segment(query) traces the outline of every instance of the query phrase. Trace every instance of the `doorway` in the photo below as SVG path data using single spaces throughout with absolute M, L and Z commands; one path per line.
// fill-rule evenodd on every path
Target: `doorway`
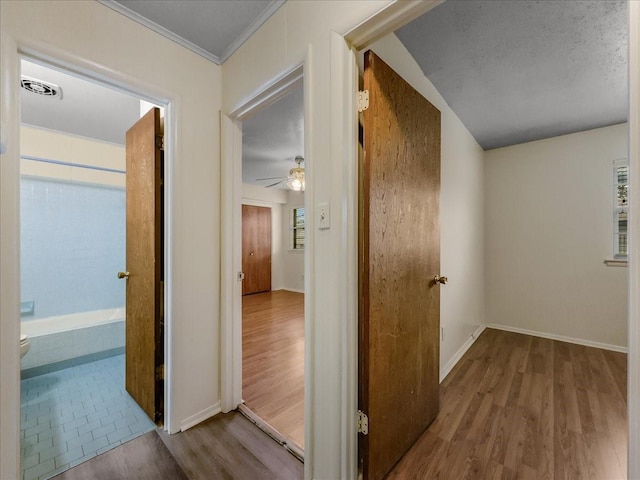
M 277 440 L 301 457 L 304 446 L 304 189 L 304 116 L 303 91 L 301 82 L 277 100 L 242 122 L 242 270 L 244 276 L 242 286 L 242 411 Z
M 26 477 L 43 477 L 63 471 L 156 428 L 155 424 L 125 390 L 125 286 L 115 273 L 125 268 L 126 212 L 125 130 L 139 119 L 143 106 L 139 99 L 42 64 L 22 59 L 21 124 L 21 327 L 23 338 L 21 345 L 21 430 L 22 470 Z
M 299 65 L 284 73 L 267 84 L 263 90 L 222 117 L 222 177 L 229 180 L 222 183 L 222 230 L 227 233 L 222 237 L 222 250 L 230 253 L 223 257 L 222 270 L 223 278 L 233 278 L 232 282 L 222 282 L 222 342 L 226 347 L 223 354 L 221 376 L 222 386 L 221 411 L 226 412 L 238 408 L 269 433 L 302 457 L 302 450 L 291 440 L 287 440 L 243 404 L 243 304 L 243 300 L 252 296 L 242 296 L 243 277 L 242 262 L 242 204 L 271 208 L 272 226 L 272 291 L 291 290 L 298 294 L 302 314 L 300 320 L 304 322 L 304 296 L 305 280 L 304 271 L 307 253 L 304 248 L 293 249 L 293 228 L 289 221 L 295 210 L 301 214 L 305 210 L 305 193 L 282 188 L 292 169 L 297 167 L 297 155 L 304 161 L 304 145 L 300 137 L 299 150 L 291 154 L 279 153 L 276 158 L 280 165 L 276 171 L 244 170 L 248 163 L 244 161 L 251 149 L 244 146 L 243 141 L 250 137 L 252 119 L 270 106 L 275 106 L 292 91 L 299 89 L 299 98 L 305 96 L 302 92 L 303 68 Z M 288 135 L 290 129 L 286 126 L 277 130 L 277 136 Z M 283 279 L 287 270 L 296 284 L 287 284 Z M 257 162 L 256 168 L 273 166 L 273 162 Z M 298 245 L 303 247 L 303 229 L 295 229 L 299 232 Z M 302 131 L 303 115 L 301 111 L 297 129 Z M 304 361 L 294 362 L 304 372 Z M 270 137 L 265 137 L 262 146 L 269 146 Z M 290 262 L 286 268 L 283 264 L 283 259 Z M 283 311 L 280 307 L 273 311 Z

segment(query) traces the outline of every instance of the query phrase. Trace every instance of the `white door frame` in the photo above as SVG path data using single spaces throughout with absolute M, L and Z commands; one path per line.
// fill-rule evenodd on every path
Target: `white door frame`
M 2 72 L 0 94 L 3 106 L 0 121 L 0 136 L 1 150 L 0 173 L 3 181 L 0 190 L 0 213 L 2 220 L 0 251 L 2 266 L 0 273 L 0 362 L 2 366 L 0 377 L 3 387 L 0 391 L 0 418 L 3 429 L 0 439 L 0 478 L 18 478 L 20 474 L 20 359 L 18 344 L 14 339 L 19 338 L 20 324 L 19 306 L 20 300 L 20 235 L 19 208 L 20 176 L 20 122 L 19 109 L 20 61 L 22 57 L 56 68 L 95 83 L 130 94 L 139 98 L 164 107 L 165 117 L 164 147 L 165 151 L 164 256 L 164 284 L 165 340 L 164 429 L 171 432 L 176 430 L 172 425 L 172 327 L 172 310 L 173 284 L 172 280 L 173 244 L 172 232 L 174 195 L 173 182 L 176 130 L 174 110 L 177 104 L 172 94 L 138 78 L 115 79 L 101 71 L 90 58 L 80 58 L 61 51 L 50 51 L 46 45 L 25 45 L 3 32 L 0 44 L 0 68 Z
M 304 69 L 302 63 L 284 72 L 272 80 L 236 107 L 227 115 L 221 112 L 221 220 L 222 227 L 221 248 L 221 387 L 221 411 L 227 413 L 242 403 L 242 281 L 239 275 L 242 270 L 242 177 L 242 121 L 279 100 L 293 89 L 303 85 Z M 307 134 L 307 124 L 305 120 L 305 139 Z M 305 313 L 305 332 L 307 327 L 307 317 Z M 305 250 L 305 263 L 308 254 Z
M 629 151 L 630 173 L 630 238 L 629 273 L 629 309 L 628 332 L 628 410 L 629 432 L 628 467 L 628 479 L 640 478 L 640 338 L 640 1 L 629 1 L 629 49 L 628 53 L 629 91 Z

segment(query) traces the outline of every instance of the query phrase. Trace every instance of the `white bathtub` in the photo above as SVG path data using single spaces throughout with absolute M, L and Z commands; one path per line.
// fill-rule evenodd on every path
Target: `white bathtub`
M 125 320 L 125 308 L 117 308 L 76 313 L 72 314 L 42 318 L 30 320 L 23 320 L 21 323 L 21 332 L 31 338 L 74 330 L 117 322 Z
M 116 353 L 123 349 L 125 344 L 125 308 L 115 308 L 30 320 L 22 320 L 21 325 L 21 332 L 29 337 L 31 345 L 30 350 L 21 361 L 21 368 L 24 370 L 82 357 L 89 358 L 93 355 L 108 352 Z

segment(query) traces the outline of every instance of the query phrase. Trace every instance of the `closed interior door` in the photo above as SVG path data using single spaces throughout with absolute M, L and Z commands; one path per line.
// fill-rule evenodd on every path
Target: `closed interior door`
M 271 291 L 271 208 L 247 205 L 242 205 L 242 260 L 244 276 L 243 285 L 243 295 Z
M 369 107 L 363 114 L 364 150 L 361 167 L 360 210 L 360 286 L 361 292 L 359 327 L 359 406 L 368 417 L 368 434 L 359 436 L 360 465 L 367 480 L 382 479 L 415 442 L 437 415 L 439 408 L 439 288 L 434 282 L 439 266 L 440 112 L 371 51 L 365 54 L 364 88 L 369 91 Z
M 126 279 L 126 326 L 125 383 L 126 389 L 150 418 L 156 422 L 162 422 L 163 404 L 163 394 L 162 375 L 157 375 L 163 363 L 162 300 L 162 154 L 161 150 L 162 140 L 159 108 L 153 108 L 126 132 L 126 258 L 128 275 Z

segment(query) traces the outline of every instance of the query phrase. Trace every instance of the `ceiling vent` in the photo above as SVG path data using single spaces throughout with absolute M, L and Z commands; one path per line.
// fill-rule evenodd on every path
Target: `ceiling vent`
M 21 87 L 30 92 L 41 96 L 62 99 L 62 88 L 57 85 L 33 78 L 22 75 L 21 78 Z

